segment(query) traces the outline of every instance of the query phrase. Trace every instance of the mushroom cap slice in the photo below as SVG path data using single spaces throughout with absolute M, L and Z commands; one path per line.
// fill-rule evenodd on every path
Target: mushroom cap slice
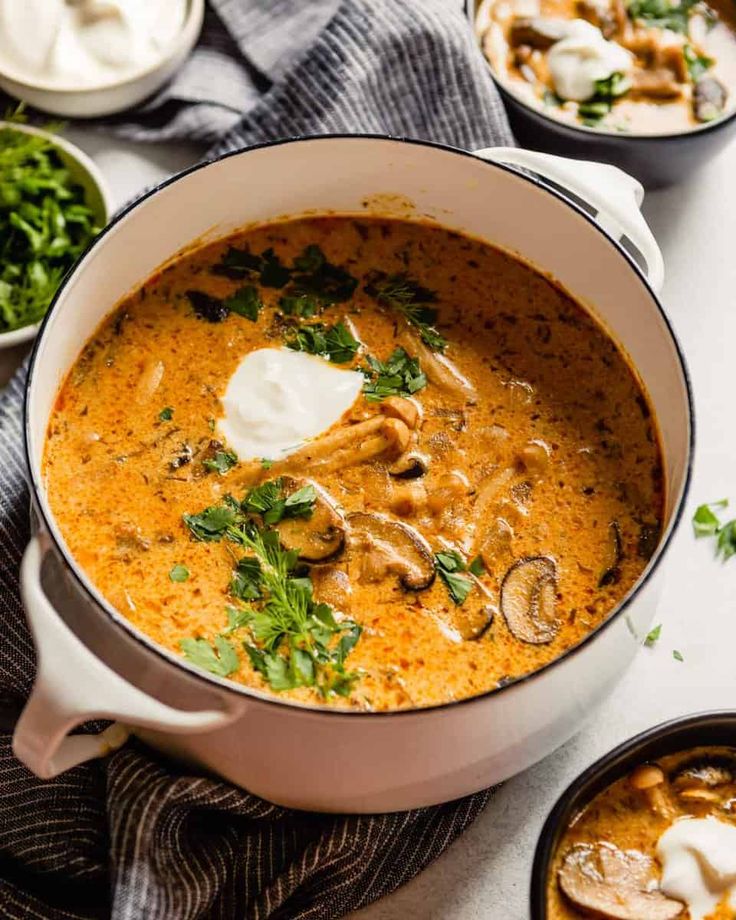
M 635 851 L 623 851 L 608 843 L 602 842 L 595 844 L 577 844 L 568 851 L 558 872 L 559 886 L 567 898 L 577 907 L 589 915 L 606 920 L 673 920 L 683 915 L 685 904 L 668 898 L 661 890 L 648 890 L 654 875 L 654 864 L 650 858 Z
M 670 781 L 676 792 L 696 788 L 713 788 L 736 783 L 736 754 L 729 756 L 725 753 L 693 757 L 676 768 L 670 777 Z
M 543 644 L 551 642 L 557 635 L 561 624 L 555 614 L 557 583 L 557 569 L 554 560 L 548 557 L 539 556 L 524 558 L 516 562 L 507 572 L 502 582 L 500 599 L 501 609 L 509 629 L 517 639 L 530 644 Z
M 284 476 L 282 482 L 284 493 L 287 497 L 306 485 L 312 485 L 316 492 L 316 499 L 311 516 L 285 519 L 277 524 L 280 542 L 288 550 L 298 550 L 300 560 L 314 563 L 326 561 L 335 557 L 343 548 L 345 540 L 345 519 L 325 490 L 312 480 L 291 478 Z
M 419 591 L 430 587 L 435 578 L 435 567 L 433 554 L 427 541 L 412 527 L 376 513 L 357 512 L 348 516 L 351 544 L 359 553 L 366 554 L 371 562 L 370 570 L 375 581 L 382 575 L 398 574 L 400 586 L 409 591 Z

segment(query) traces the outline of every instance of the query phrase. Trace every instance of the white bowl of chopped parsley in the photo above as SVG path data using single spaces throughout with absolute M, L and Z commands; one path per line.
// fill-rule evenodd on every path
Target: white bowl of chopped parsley
M 75 146 L 48 131 L 14 122 L 0 121 L 0 348 L 13 346 L 33 338 L 62 279 L 91 241 L 107 222 L 112 210 L 111 199 L 104 180 L 94 163 Z

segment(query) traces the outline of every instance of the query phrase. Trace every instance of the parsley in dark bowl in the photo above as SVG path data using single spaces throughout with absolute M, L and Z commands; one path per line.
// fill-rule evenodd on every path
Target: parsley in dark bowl
M 0 348 L 19 344 L 33 337 L 62 279 L 107 221 L 111 211 L 111 203 L 102 178 L 93 163 L 77 148 L 49 132 L 14 122 L 0 122 Z
M 495 0 L 466 0 L 466 10 L 505 106 L 513 132 L 522 146 L 555 154 L 610 163 L 634 176 L 650 189 L 682 181 L 719 152 L 736 134 L 736 18 L 731 0 L 545 0 L 502 4 Z

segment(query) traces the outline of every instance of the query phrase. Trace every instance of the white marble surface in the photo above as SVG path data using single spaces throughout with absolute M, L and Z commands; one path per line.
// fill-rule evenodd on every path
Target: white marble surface
M 355 915 L 360 920 L 524 920 L 528 917 L 527 896 L 532 853 L 544 818 L 561 790 L 591 761 L 627 737 L 662 720 L 685 713 L 712 708 L 736 708 L 736 558 L 724 566 L 714 561 L 710 545 L 692 538 L 689 518 L 697 504 L 731 495 L 736 505 L 736 416 L 734 412 L 736 320 L 736 144 L 682 186 L 649 194 L 644 209 L 664 253 L 668 273 L 663 299 L 684 346 L 692 377 L 696 403 L 697 443 L 694 477 L 686 514 L 665 562 L 666 580 L 659 615 L 663 626 L 661 640 L 654 649 L 643 649 L 613 696 L 585 729 L 568 745 L 502 788 L 472 828 L 432 866 L 397 893 Z M 196 149 L 169 145 L 150 147 L 130 144 L 77 129 L 68 134 L 95 158 L 109 180 L 119 204 L 154 181 L 194 161 Z M 7 372 L 20 357 L 3 355 L 0 370 Z M 682 664 L 672 657 L 673 648 L 682 651 Z

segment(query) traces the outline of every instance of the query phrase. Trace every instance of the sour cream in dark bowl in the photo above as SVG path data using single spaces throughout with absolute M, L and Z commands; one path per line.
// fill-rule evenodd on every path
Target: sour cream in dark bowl
M 624 743 L 593 765 L 567 789 L 551 812 L 538 843 L 533 870 L 531 920 L 575 920 L 589 916 L 631 920 L 725 920 L 736 915 L 736 712 L 718 712 L 688 717 L 658 726 Z
M 628 170 L 650 187 L 678 181 L 720 149 L 731 135 L 736 113 L 736 20 L 731 6 L 663 0 L 481 0 L 472 9 L 476 34 L 508 109 L 513 129 L 522 143 L 533 148 L 607 160 Z

